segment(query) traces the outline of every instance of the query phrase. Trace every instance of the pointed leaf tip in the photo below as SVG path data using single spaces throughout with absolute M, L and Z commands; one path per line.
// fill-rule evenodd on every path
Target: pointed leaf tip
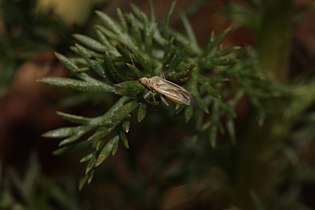
M 96 161 L 95 163 L 95 167 L 99 166 L 104 160 L 108 158 L 111 153 L 113 149 L 114 144 L 116 140 L 114 140 L 118 137 L 114 137 L 114 138 L 107 142 L 103 148 L 98 156 Z

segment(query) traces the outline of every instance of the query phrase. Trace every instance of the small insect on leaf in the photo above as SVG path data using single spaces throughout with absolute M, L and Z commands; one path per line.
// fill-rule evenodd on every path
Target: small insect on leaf
M 150 77 L 152 78 L 143 77 L 139 79 L 140 83 L 152 91 L 154 95 L 156 94 L 160 94 L 161 99 L 167 106 L 168 104 L 163 97 L 164 96 L 171 101 L 177 104 L 181 104 L 190 105 L 191 103 L 191 93 L 182 87 L 172 82 L 157 76 Z M 147 99 L 145 98 L 149 95 L 145 95 L 144 98 Z

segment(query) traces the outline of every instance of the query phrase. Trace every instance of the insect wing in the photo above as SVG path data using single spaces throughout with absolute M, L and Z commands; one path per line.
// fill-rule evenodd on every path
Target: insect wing
M 183 104 L 190 105 L 190 95 L 187 95 L 179 91 L 170 89 L 170 90 L 167 91 L 167 94 L 162 94 L 165 96 L 170 100 L 178 104 Z
M 164 79 L 160 78 L 159 79 L 159 83 L 154 85 L 154 89 L 161 94 L 162 94 L 170 100 L 174 102 L 179 104 L 183 104 L 190 105 L 190 102 L 191 94 L 186 90 L 180 86 L 174 83 Z

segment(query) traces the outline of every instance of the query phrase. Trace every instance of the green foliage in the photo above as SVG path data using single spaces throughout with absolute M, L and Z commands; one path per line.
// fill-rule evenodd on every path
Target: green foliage
M 0 33 L 1 38 L 0 43 L 0 96 L 4 94 L 12 80 L 20 64 L 31 58 L 33 58 L 41 53 L 49 52 L 55 49 L 61 49 L 62 46 L 69 42 L 67 35 L 71 33 L 71 29 L 55 16 L 52 12 L 41 14 L 39 12 L 35 12 L 36 0 L 22 1 L 16 1 L 4 0 L 0 2 L 0 15 L 2 27 Z
M 233 2 L 229 2 L 222 12 L 225 16 L 235 24 L 242 26 L 244 26 L 252 30 L 257 35 L 259 32 L 261 21 L 261 14 L 258 12 L 261 7 L 261 1 L 259 0 L 247 0 L 246 2 L 247 4 L 245 8 L 243 5 L 241 5 Z
M 192 139 L 196 139 L 206 136 L 211 146 L 215 146 L 219 135 L 227 133 L 233 141 L 236 137 L 234 122 L 236 116 L 235 108 L 239 100 L 247 94 L 257 107 L 262 106 L 264 100 L 276 97 L 273 86 L 255 66 L 255 57 L 249 57 L 246 49 L 241 52 L 239 47 L 224 48 L 221 44 L 228 31 L 216 35 L 213 33 L 206 48 L 200 48 L 185 13 L 181 15 L 186 31 L 186 35 L 170 28 L 169 24 L 174 5 L 173 3 L 161 23 L 157 23 L 152 5 L 148 16 L 137 7 L 132 5 L 132 13 L 123 14 L 118 8 L 117 13 L 118 20 L 113 19 L 103 12 L 97 11 L 101 24 L 96 26 L 97 39 L 77 34 L 73 37 L 80 43 L 70 47 L 77 56 L 69 58 L 57 53 L 56 55 L 59 60 L 69 71 L 73 78 L 62 78 L 50 77 L 42 79 L 41 82 L 63 88 L 68 88 L 78 91 L 104 93 L 104 101 L 109 93 L 121 97 L 102 115 L 92 118 L 63 113 L 58 113 L 62 118 L 78 125 L 71 127 L 65 127 L 47 132 L 42 136 L 50 138 L 63 138 L 55 154 L 68 153 L 84 149 L 88 152 L 80 161 L 86 163 L 85 175 L 80 182 L 80 189 L 86 183 L 90 183 L 93 177 L 95 168 L 111 155 L 116 155 L 120 140 L 125 147 L 129 147 L 127 136 L 132 118 L 132 114 L 136 113 L 139 123 L 148 115 L 148 107 L 155 105 L 143 99 L 148 90 L 138 82 L 139 78 L 144 76 L 148 77 L 164 75 L 166 79 L 177 83 L 186 88 L 193 95 L 195 103 L 191 106 L 177 105 L 175 110 L 170 111 L 178 114 L 182 114 L 187 122 L 191 123 L 193 129 L 187 134 Z M 158 104 L 163 107 L 163 102 Z
M 11 169 L 6 170 L 0 180 L 0 209 L 21 210 L 37 210 L 41 209 L 52 210 L 77 210 L 84 209 L 83 202 L 80 202 L 76 191 L 75 184 L 70 180 L 68 178 L 59 183 L 57 181 L 53 181 L 43 175 L 38 162 L 35 158 L 32 158 L 24 174 L 22 175 L 15 170 Z
M 65 51 L 64 47 L 70 43 L 69 35 L 75 31 L 82 31 L 83 29 L 87 29 L 88 22 L 80 26 L 67 24 L 51 10 L 43 12 L 36 9 L 36 7 L 38 0 L 19 1 L 3 0 L 0 3 L 0 15 L 1 23 L 0 34 L 1 38 L 0 43 L 0 96 L 4 94 L 11 83 L 20 65 L 25 62 L 35 58 L 43 53 L 49 53 L 56 50 L 61 51 Z M 97 8 L 105 5 L 104 3 L 100 3 L 94 6 Z

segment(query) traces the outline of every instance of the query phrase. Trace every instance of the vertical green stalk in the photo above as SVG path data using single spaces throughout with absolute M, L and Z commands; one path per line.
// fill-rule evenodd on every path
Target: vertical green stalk
M 259 56 L 261 64 L 263 69 L 267 72 L 276 80 L 282 82 L 286 82 L 288 78 L 288 60 L 290 52 L 291 47 L 292 25 L 292 20 L 293 0 L 262 0 L 261 11 L 261 24 L 257 39 L 258 43 L 259 51 Z
M 275 171 L 271 172 L 266 163 L 271 155 L 285 139 L 287 132 L 285 125 L 283 103 L 280 101 L 274 101 L 275 114 L 266 119 L 264 126 L 258 127 L 256 120 L 257 113 L 252 113 L 248 121 L 248 125 L 241 138 L 241 142 L 238 146 L 234 161 L 237 166 L 236 172 L 234 177 L 234 194 L 232 198 L 238 207 L 242 209 L 255 209 L 250 192 L 254 192 L 262 199 L 270 193 L 274 186 L 274 176 L 280 175 Z M 260 16 L 261 18 L 257 37 L 259 58 L 262 69 L 273 79 L 277 82 L 284 84 L 288 83 L 289 57 L 291 48 L 292 26 L 292 20 L 293 0 L 261 0 Z

